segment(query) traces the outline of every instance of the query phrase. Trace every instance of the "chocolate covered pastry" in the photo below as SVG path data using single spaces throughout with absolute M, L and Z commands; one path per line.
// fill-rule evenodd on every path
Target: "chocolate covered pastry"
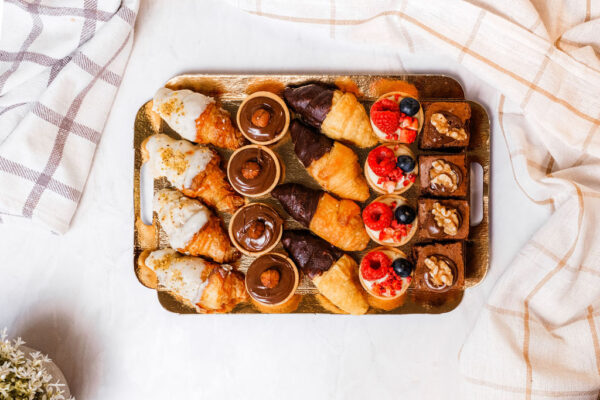
M 456 155 L 428 155 L 419 157 L 419 177 L 421 194 L 442 197 L 464 197 L 468 195 L 469 181 L 468 168 L 465 154 L 458 154 Z
M 330 138 L 353 144 L 359 147 L 369 147 L 375 145 L 377 141 L 372 129 L 369 118 L 364 108 L 352 93 L 347 93 L 319 84 L 309 84 L 298 87 L 289 87 L 285 89 L 284 94 L 285 100 L 295 112 L 301 116 L 304 122 L 318 129 Z
M 290 183 L 277 186 L 270 194 L 279 200 L 288 214 L 319 236 L 343 250 L 348 251 L 359 251 L 367 247 L 369 239 L 362 221 L 360 207 L 352 201 L 344 199 L 338 200 L 324 191 L 310 189 L 300 184 Z
M 369 308 L 365 295 L 360 285 L 357 275 L 357 264 L 352 258 L 330 244 L 306 231 L 284 231 L 282 242 L 286 250 L 305 274 L 309 276 L 321 294 L 342 311 L 351 314 L 364 314 Z
M 295 152 L 298 157 L 309 173 L 323 188 L 343 198 L 360 201 L 366 201 L 369 196 L 369 189 L 356 155 L 352 149 L 340 143 L 320 134 L 297 120 L 291 123 L 290 130 Z
M 469 122 L 471 115 L 471 110 L 469 104 L 465 102 L 437 102 L 426 105 L 424 130 L 420 138 L 420 148 L 425 149 L 458 148 L 464 148 L 468 146 L 470 137 Z

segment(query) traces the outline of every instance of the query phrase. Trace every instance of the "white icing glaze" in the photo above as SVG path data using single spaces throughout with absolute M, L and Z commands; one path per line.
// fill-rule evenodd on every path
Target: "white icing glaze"
M 182 137 L 191 141 L 196 141 L 196 120 L 205 110 L 208 105 L 215 102 L 214 98 L 188 90 L 180 90 L 174 91 L 167 88 L 160 88 L 156 93 L 153 100 L 153 111 L 158 113 L 167 123 L 170 127 L 182 136 Z
M 156 211 L 163 229 L 167 234 L 171 247 L 178 250 L 184 249 L 195 235 L 198 232 L 206 225 L 210 218 L 211 212 L 200 201 L 188 198 L 178 191 L 170 189 L 162 189 L 155 194 L 153 204 L 154 211 Z
M 146 259 L 146 265 L 155 272 L 158 280 L 159 288 L 173 292 L 195 305 L 200 301 L 202 294 L 209 281 L 202 278 L 204 271 L 207 266 L 207 262 L 200 258 L 184 256 L 171 249 L 163 249 L 152 252 Z
M 179 190 L 190 188 L 194 177 L 203 172 L 214 155 L 213 151 L 207 147 L 200 145 L 196 145 L 184 140 L 176 140 L 164 134 L 154 134 L 146 141 L 146 148 L 150 156 L 150 163 L 152 167 L 152 173 L 155 178 L 165 176 L 170 183 Z

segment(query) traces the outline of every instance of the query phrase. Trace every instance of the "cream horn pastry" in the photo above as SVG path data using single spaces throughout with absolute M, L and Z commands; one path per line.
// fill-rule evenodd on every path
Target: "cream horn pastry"
M 361 251 L 367 246 L 369 239 L 362 221 L 360 207 L 353 201 L 344 199 L 339 200 L 324 191 L 310 189 L 300 184 L 290 183 L 277 186 L 270 194 L 279 200 L 288 214 L 316 234 L 344 251 Z
M 338 90 L 319 84 L 309 84 L 298 87 L 287 87 L 284 91 L 284 98 L 293 111 L 300 115 L 304 122 L 318 129 L 330 138 L 353 144 L 359 147 L 370 147 L 375 145 L 378 141 L 374 133 L 369 119 L 363 105 L 359 103 L 354 94 Z
M 213 98 L 190 90 L 173 90 L 162 87 L 155 93 L 153 100 L 153 111 L 159 114 L 164 121 L 174 130 L 184 138 L 193 142 L 204 144 L 212 144 L 218 147 L 233 149 L 240 148 L 244 144 L 244 139 L 240 131 L 232 124 L 229 113 L 218 105 Z
M 282 242 L 286 250 L 298 266 L 313 282 L 321 294 L 342 311 L 352 314 L 365 314 L 369 307 L 365 294 L 361 287 L 357 273 L 358 267 L 356 262 L 349 256 L 325 241 L 311 234 L 307 231 L 296 230 L 284 232 Z
M 183 255 L 172 249 L 164 249 L 151 252 L 146 251 L 141 254 L 138 262 L 142 268 L 147 268 L 156 274 L 157 289 L 169 292 L 180 302 L 195 309 L 198 313 L 222 313 L 231 311 L 237 304 L 247 299 L 244 283 L 244 278 L 242 274 L 201 258 Z
M 234 261 L 241 256 L 232 244 L 222 226 L 220 219 L 198 200 L 185 197 L 181 192 L 171 189 L 162 189 L 155 194 L 153 201 L 154 210 L 157 214 L 161 225 L 168 237 L 171 247 L 183 253 L 195 256 L 202 256 L 210 258 L 219 263 Z
M 340 197 L 358 201 L 366 201 L 369 197 L 369 189 L 356 155 L 352 149 L 340 143 L 320 134 L 297 120 L 294 120 L 290 127 L 291 135 L 296 155 L 313 178 L 325 189 Z
M 244 199 L 235 193 L 226 178 L 225 172 L 220 168 L 220 156 L 208 147 L 200 145 L 195 145 L 185 140 L 176 140 L 164 134 L 156 134 L 147 138 L 142 144 L 141 149 L 143 162 L 149 162 L 154 178 L 165 177 L 170 182 L 172 186 L 179 190 L 188 197 L 199 198 L 210 207 L 214 207 L 219 211 L 232 213 L 244 204 Z

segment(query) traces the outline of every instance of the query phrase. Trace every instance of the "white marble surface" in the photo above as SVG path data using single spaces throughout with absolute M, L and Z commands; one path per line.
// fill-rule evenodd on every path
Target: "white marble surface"
M 513 257 L 548 215 L 548 210 L 531 204 L 515 184 L 503 139 L 495 118 L 497 92 L 461 67 L 433 54 L 425 56 L 401 55 L 373 47 L 342 44 L 323 36 L 304 34 L 303 27 L 260 19 L 212 1 L 162 1 L 142 2 L 130 63 L 110 116 L 81 203 L 69 232 L 61 237 L 41 231 L 0 224 L 0 327 L 8 326 L 11 335 L 21 335 L 33 347 L 48 352 L 58 363 L 70 383 L 71 390 L 80 400 L 185 398 L 204 399 L 277 399 L 432 398 L 458 399 L 458 353 L 490 291 Z M 468 97 L 486 105 L 493 119 L 492 160 L 492 252 L 490 273 L 480 286 L 467 291 L 461 306 L 448 314 L 356 317 L 321 315 L 245 315 L 181 316 L 165 312 L 158 303 L 154 292 L 139 285 L 132 269 L 132 129 L 135 112 L 169 78 L 182 72 L 368 72 L 397 73 L 404 72 L 443 72 L 456 76 L 463 83 Z

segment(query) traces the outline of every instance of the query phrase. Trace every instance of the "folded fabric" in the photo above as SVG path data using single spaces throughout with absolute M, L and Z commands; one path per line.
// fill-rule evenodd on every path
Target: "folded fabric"
M 516 180 L 530 200 L 556 210 L 548 222 L 523 249 L 499 281 L 460 355 L 460 366 L 463 377 L 464 399 L 545 398 L 596 399 L 600 388 L 600 348 L 598 335 L 600 318 L 600 236 L 596 232 L 600 222 L 600 29 L 600 5 L 597 1 L 573 2 L 515 0 L 508 3 L 486 0 L 463 2 L 442 0 L 367 2 L 361 0 L 288 2 L 281 0 L 239 0 L 232 3 L 256 15 L 305 25 L 304 29 L 327 35 L 334 39 L 389 46 L 410 53 L 441 51 L 502 92 L 495 109 L 509 150 Z
M 68 228 L 84 188 L 93 157 L 130 53 L 133 39 L 133 27 L 140 0 L 103 0 L 82 2 L 82 7 L 58 6 L 58 2 L 8 0 L 5 5 L 0 42 L 0 220 L 16 218 L 41 223 L 56 233 L 64 233 Z

